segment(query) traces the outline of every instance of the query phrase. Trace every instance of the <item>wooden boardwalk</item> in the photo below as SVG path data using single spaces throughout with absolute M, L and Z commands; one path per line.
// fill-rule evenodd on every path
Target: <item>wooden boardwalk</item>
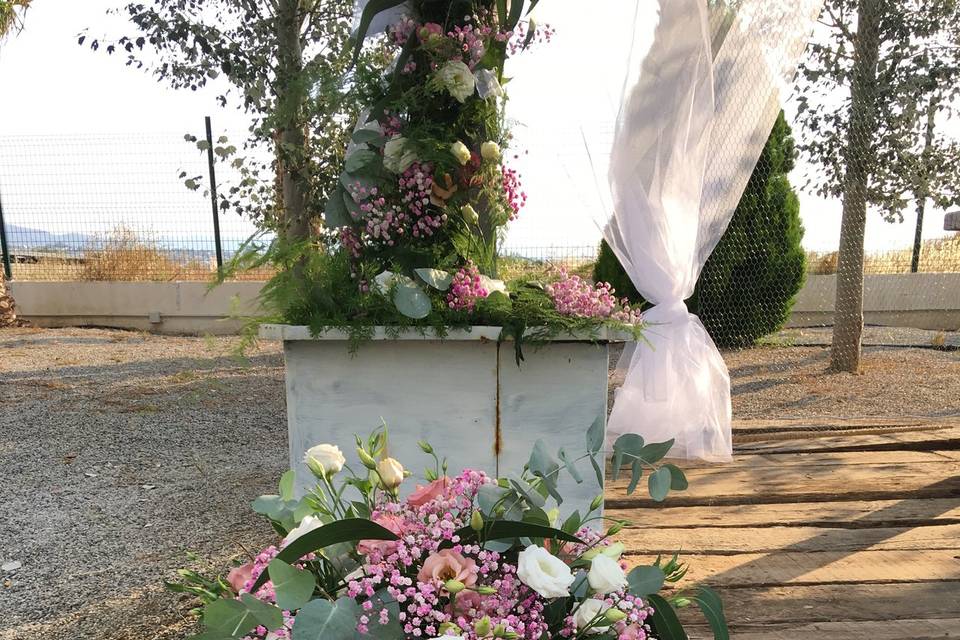
M 631 520 L 635 525 L 621 534 L 632 563 L 649 563 L 657 553 L 669 554 L 681 547 L 691 569 L 683 583 L 704 582 L 721 591 L 733 638 L 744 640 L 790 640 L 804 638 L 858 640 L 960 638 L 960 421 L 885 420 L 827 421 L 818 422 L 754 421 L 736 424 L 734 463 L 720 466 L 687 465 L 690 490 L 672 495 L 661 508 L 646 499 L 625 498 L 623 477 L 607 489 L 608 515 Z M 693 626 L 692 638 L 712 638 L 705 626 Z

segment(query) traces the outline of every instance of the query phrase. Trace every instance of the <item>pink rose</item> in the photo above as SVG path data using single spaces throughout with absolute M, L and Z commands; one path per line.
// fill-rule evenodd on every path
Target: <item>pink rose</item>
M 420 507 L 446 494 L 451 480 L 445 476 L 431 482 L 425 486 L 417 485 L 416 489 L 407 499 L 408 504 L 415 507 Z
M 390 555 L 395 551 L 397 546 L 395 541 L 381 540 L 360 540 L 357 549 L 361 555 L 369 555 L 375 551 L 385 557 Z M 402 518 L 398 516 L 390 514 L 381 514 L 371 520 L 399 536 L 403 535 L 404 522 Z
M 233 568 L 227 575 L 227 581 L 234 590 L 235 592 L 239 593 L 247 582 L 252 578 L 252 572 L 254 567 L 253 563 L 248 563 L 241 566 Z
M 429 556 L 424 563 L 417 576 L 418 582 L 427 583 L 442 584 L 450 580 L 456 580 L 462 582 L 467 588 L 476 584 L 478 568 L 474 560 L 465 557 L 452 549 L 445 549 Z
M 646 640 L 647 636 L 645 631 L 638 625 L 629 625 L 620 633 L 618 640 Z

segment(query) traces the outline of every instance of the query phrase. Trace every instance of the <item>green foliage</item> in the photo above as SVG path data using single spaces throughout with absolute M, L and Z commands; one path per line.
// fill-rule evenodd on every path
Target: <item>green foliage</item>
M 694 295 L 686 301 L 691 312 L 697 314 L 715 342 L 722 347 L 742 347 L 751 345 L 764 336 L 779 330 L 789 317 L 794 299 L 805 281 L 806 257 L 801 244 L 803 233 L 799 212 L 799 201 L 787 177 L 794 164 L 795 152 L 789 126 L 781 113 L 777 119 L 727 230 L 701 272 Z M 595 281 L 609 282 L 618 293 L 637 303 L 645 302 L 631 282 L 607 243 L 602 242 L 594 273 Z

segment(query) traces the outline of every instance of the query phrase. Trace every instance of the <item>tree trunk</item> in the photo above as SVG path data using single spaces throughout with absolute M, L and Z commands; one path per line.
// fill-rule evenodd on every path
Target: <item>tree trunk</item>
M 843 186 L 843 209 L 836 283 L 835 317 L 831 353 L 831 366 L 832 370 L 859 373 L 861 369 L 861 340 L 863 328 L 863 286 L 864 240 L 867 206 L 867 187 L 871 172 L 872 152 L 871 141 L 875 117 L 875 87 L 880 45 L 879 23 L 887 0 L 858 0 L 858 20 L 851 85 L 850 122 L 845 153 L 846 170 Z
M 930 190 L 929 182 L 930 178 L 930 151 L 933 141 L 935 129 L 935 116 L 938 104 L 937 98 L 933 97 L 928 106 L 924 148 L 921 155 L 921 172 L 914 193 L 916 203 L 917 218 L 911 264 L 911 273 L 918 273 L 922 247 L 922 230 L 926 203 Z
M 18 324 L 15 305 L 13 298 L 8 292 L 3 272 L 0 269 L 0 328 L 16 326 Z
M 300 37 L 302 18 L 299 7 L 299 0 L 277 0 L 277 35 L 278 51 L 277 96 L 276 114 L 278 135 L 277 162 L 280 190 L 281 226 L 286 238 L 291 242 L 298 242 L 310 238 L 310 215 L 307 209 L 307 199 L 308 181 L 306 177 L 307 155 L 305 147 L 304 114 L 306 94 L 302 74 L 303 70 L 302 43 Z

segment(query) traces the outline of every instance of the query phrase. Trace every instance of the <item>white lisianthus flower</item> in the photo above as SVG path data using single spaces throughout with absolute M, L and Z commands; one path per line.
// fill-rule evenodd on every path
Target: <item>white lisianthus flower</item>
M 581 602 L 574 616 L 574 621 L 578 629 L 583 630 L 587 628 L 593 621 L 606 612 L 611 607 L 607 603 L 593 598 L 589 598 Z M 587 632 L 589 634 L 598 634 L 606 632 L 610 626 L 591 626 Z M 597 620 L 597 625 L 603 620 Z
M 452 60 L 444 64 L 437 72 L 437 76 L 442 84 L 453 97 L 460 102 L 464 103 L 468 97 L 474 94 L 476 87 L 476 79 L 468 66 L 461 61 Z
M 471 160 L 471 153 L 468 147 L 461 141 L 456 141 L 450 148 L 451 153 L 461 165 L 465 165 Z
M 591 567 L 588 573 L 588 581 L 592 590 L 597 593 L 604 595 L 617 591 L 627 586 L 627 578 L 618 561 L 606 555 L 600 554 L 591 561 Z
M 387 457 L 380 461 L 377 466 L 377 471 L 385 488 L 391 489 L 395 488 L 401 484 L 404 478 L 404 468 L 400 462 L 393 458 Z
M 498 161 L 501 157 L 501 149 L 498 143 L 494 141 L 488 141 L 481 144 L 481 155 L 484 160 L 493 162 Z
M 569 566 L 560 559 L 553 555 L 543 548 L 535 545 L 531 545 L 519 553 L 517 575 L 522 582 L 545 598 L 552 598 L 565 597 L 569 595 L 569 588 L 574 580 L 574 576 Z
M 479 216 L 475 209 L 469 204 L 465 204 L 461 209 L 461 213 L 464 219 L 468 222 L 472 224 L 477 224 L 479 221 Z
M 331 444 L 320 444 L 308 449 L 304 457 L 304 461 L 313 473 L 319 477 L 328 477 L 340 472 L 345 464 L 346 460 L 340 449 L 336 446 Z
M 504 95 L 503 89 L 497 78 L 496 74 L 492 71 L 488 69 L 479 69 L 475 75 L 476 79 L 477 91 L 480 97 L 484 99 L 491 97 L 500 97 Z
M 291 530 L 284 539 L 284 544 L 288 545 L 300 537 L 312 531 L 321 527 L 324 523 L 317 516 L 308 515 L 303 518 L 298 526 Z
M 496 291 L 498 291 L 507 294 L 507 288 L 505 283 L 503 280 L 493 279 L 481 274 L 480 278 L 481 286 L 487 291 L 488 295 Z
M 415 152 L 409 148 L 407 139 L 402 136 L 394 136 L 384 145 L 384 158 L 383 163 L 385 168 L 395 174 L 400 174 L 406 171 L 418 158 Z

